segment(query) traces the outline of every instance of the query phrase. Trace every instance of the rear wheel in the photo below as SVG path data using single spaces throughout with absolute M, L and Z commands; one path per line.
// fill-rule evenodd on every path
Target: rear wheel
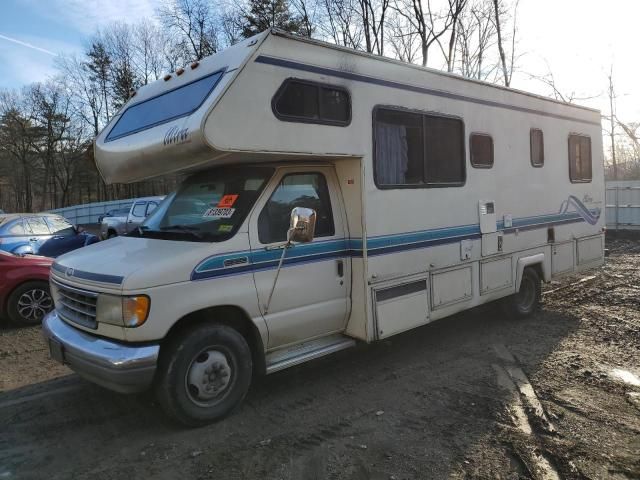
M 109 239 L 117 237 L 117 233 L 115 231 L 111 230 L 110 230 L 107 235 L 107 239 Z
M 53 309 L 53 301 L 51 297 L 48 284 L 41 281 L 31 281 L 21 285 L 12 292 L 8 300 L 8 309 L 7 313 L 10 320 L 17 325 L 35 325 L 40 324 L 44 316 Z
M 539 306 L 541 295 L 541 280 L 535 269 L 531 268 L 524 268 L 519 290 L 517 293 L 505 299 L 505 305 L 508 313 L 520 317 L 526 317 L 534 313 Z
M 241 403 L 249 388 L 252 375 L 252 358 L 249 346 L 240 333 L 227 325 L 205 324 L 184 331 L 163 348 L 155 387 L 156 397 L 166 414 L 186 426 L 198 426 L 213 422 L 225 416 Z

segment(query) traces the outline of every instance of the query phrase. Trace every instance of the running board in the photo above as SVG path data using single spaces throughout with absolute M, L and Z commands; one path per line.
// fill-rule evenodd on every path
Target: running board
M 274 351 L 266 355 L 266 373 L 270 374 L 308 361 L 328 355 L 350 347 L 355 346 L 356 341 L 351 338 L 339 334 L 320 338 L 290 347 Z

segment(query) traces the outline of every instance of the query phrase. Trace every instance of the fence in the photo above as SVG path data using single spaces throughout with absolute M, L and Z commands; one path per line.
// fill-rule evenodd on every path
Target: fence
M 640 181 L 606 181 L 606 197 L 605 195 L 607 229 L 614 230 L 640 230 Z
M 110 210 L 130 207 L 136 199 L 126 199 L 113 201 L 99 202 L 51 210 L 50 212 L 59 214 L 66 218 L 70 222 L 76 225 L 82 225 L 98 223 L 98 218 Z

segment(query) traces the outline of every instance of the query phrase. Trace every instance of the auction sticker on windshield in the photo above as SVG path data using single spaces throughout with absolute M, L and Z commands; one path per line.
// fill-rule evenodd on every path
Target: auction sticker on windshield
M 234 204 L 239 195 L 237 194 L 227 194 L 222 197 L 219 202 L 217 206 L 219 208 L 231 208 Z
M 216 207 L 214 208 L 210 208 L 204 212 L 203 217 L 212 218 L 210 217 L 221 218 L 231 218 L 235 212 L 235 208 L 220 208 Z

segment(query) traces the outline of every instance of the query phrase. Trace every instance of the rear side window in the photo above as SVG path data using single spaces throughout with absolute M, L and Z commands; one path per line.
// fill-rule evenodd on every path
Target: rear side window
M 491 135 L 475 133 L 470 136 L 470 145 L 471 163 L 473 167 L 480 168 L 492 168 L 494 161 L 494 156 L 493 141 Z
M 377 108 L 374 115 L 374 173 L 377 186 L 381 188 L 406 188 L 456 186 L 464 184 L 466 176 L 465 165 L 464 127 L 461 119 L 386 108 Z
M 569 169 L 570 179 L 572 183 L 590 182 L 592 178 L 592 167 L 591 140 L 589 136 L 575 134 L 571 134 L 568 142 L 569 150 Z
M 544 142 L 543 131 L 539 129 L 530 129 L 530 157 L 531 165 L 535 167 L 542 167 L 544 164 Z
M 29 228 L 34 235 L 50 235 L 50 231 L 43 217 L 27 217 L 26 221 Z
M 145 217 L 146 205 L 145 203 L 139 203 L 134 206 L 132 213 L 132 215 L 136 217 L 140 217 L 144 218 Z
M 272 105 L 274 113 L 279 120 L 298 122 L 345 126 L 351 122 L 351 105 L 349 93 L 341 87 L 294 79 L 286 79 L 273 98 Z
M 151 201 L 148 205 L 146 210 L 146 214 L 147 216 L 157 208 L 158 204 L 155 202 Z
M 285 241 L 290 224 L 291 210 L 296 207 L 310 208 L 316 211 L 316 220 L 315 237 L 334 236 L 335 230 L 329 192 L 325 176 L 319 173 L 287 174 L 282 180 L 261 212 L 258 221 L 258 234 L 261 244 L 267 244 Z
M 51 233 L 60 236 L 70 236 L 75 235 L 75 230 L 73 226 L 65 219 L 61 217 L 46 217 L 46 220 L 49 226 Z
M 114 140 L 190 114 L 199 108 L 212 91 L 224 73 L 220 71 L 211 74 L 152 98 L 133 105 L 126 109 L 107 136 L 106 141 Z

